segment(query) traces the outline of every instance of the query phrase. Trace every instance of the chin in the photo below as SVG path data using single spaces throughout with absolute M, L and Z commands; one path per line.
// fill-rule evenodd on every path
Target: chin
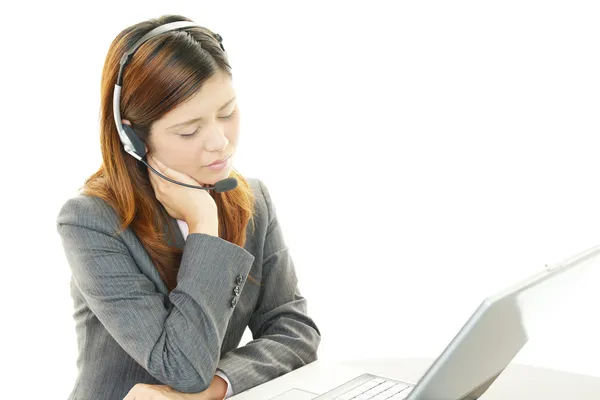
M 229 177 L 231 173 L 231 168 L 229 167 L 221 171 L 217 171 L 210 175 L 201 177 L 199 179 L 193 178 L 195 179 L 202 184 L 214 185 L 217 182 L 221 180 L 225 179 Z

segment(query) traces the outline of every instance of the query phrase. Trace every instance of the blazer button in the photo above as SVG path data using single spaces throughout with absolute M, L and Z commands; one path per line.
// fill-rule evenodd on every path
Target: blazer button
M 239 286 L 243 281 L 243 275 L 240 274 L 240 276 L 239 274 L 236 280 L 236 282 Z
M 231 308 L 234 308 L 237 303 L 238 299 L 237 297 L 233 297 L 231 300 Z
M 235 296 L 239 296 L 240 292 L 240 286 L 238 285 L 234 288 L 233 292 Z

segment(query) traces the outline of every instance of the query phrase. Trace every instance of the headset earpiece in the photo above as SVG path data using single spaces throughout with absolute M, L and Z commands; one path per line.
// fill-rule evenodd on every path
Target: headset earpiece
M 146 154 L 146 147 L 144 142 L 138 136 L 130 125 L 124 124 L 123 129 L 130 141 L 133 146 L 133 150 L 139 157 L 143 158 Z

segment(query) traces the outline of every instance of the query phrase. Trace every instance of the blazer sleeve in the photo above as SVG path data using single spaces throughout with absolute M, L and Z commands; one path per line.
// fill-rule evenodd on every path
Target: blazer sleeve
M 275 209 L 266 186 L 259 179 L 259 183 L 268 207 L 269 223 L 264 244 L 263 272 L 261 282 L 261 292 L 258 305 L 249 322 L 249 326 L 254 339 L 245 345 L 224 354 L 217 366 L 228 376 L 234 395 L 282 375 L 316 360 L 318 347 L 321 339 L 320 331 L 313 320 L 307 313 L 307 302 L 300 292 L 294 264 L 285 242 Z
M 57 227 L 72 274 L 73 282 L 81 292 L 90 309 L 120 346 L 156 379 L 180 392 L 195 393 L 206 390 L 214 377 L 220 355 L 220 349 L 233 309 L 230 303 L 230 288 L 234 286 L 239 275 L 243 276 L 242 287 L 255 257 L 244 249 L 221 238 L 206 234 L 191 233 L 186 240 L 177 277 L 177 287 L 167 296 L 158 292 L 151 280 L 141 272 L 121 236 L 115 234 L 118 228 L 116 213 L 111 213 L 94 198 L 81 195 L 68 200 L 62 207 L 57 220 Z

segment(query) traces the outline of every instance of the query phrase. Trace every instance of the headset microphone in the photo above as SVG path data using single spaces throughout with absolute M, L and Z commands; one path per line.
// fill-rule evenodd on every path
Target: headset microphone
M 113 112 L 120 140 L 124 147 L 124 151 L 143 163 L 155 173 L 162 178 L 173 183 L 190 188 L 208 190 L 214 190 L 217 192 L 224 192 L 235 189 L 238 183 L 236 179 L 232 177 L 221 180 L 217 182 L 212 186 L 204 187 L 195 185 L 191 185 L 176 181 L 162 174 L 149 165 L 144 159 L 146 155 L 146 148 L 144 143 L 136 133 L 131 126 L 122 124 L 120 112 L 120 97 L 122 86 L 123 72 L 126 65 L 137 49 L 145 42 L 151 38 L 166 32 L 193 27 L 201 27 L 197 24 L 190 21 L 180 21 L 165 24 L 153 29 L 147 33 L 133 45 L 131 49 L 124 53 L 120 61 L 120 68 L 114 90 L 113 99 Z M 219 34 L 215 34 L 215 37 L 218 41 L 222 50 L 225 51 L 222 42 L 222 38 Z

